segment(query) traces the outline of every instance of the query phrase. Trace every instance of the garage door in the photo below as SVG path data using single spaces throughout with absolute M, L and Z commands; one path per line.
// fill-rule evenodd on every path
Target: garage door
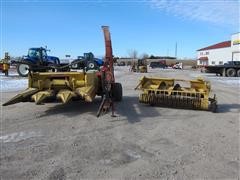
M 233 52 L 233 61 L 240 61 L 240 52 Z

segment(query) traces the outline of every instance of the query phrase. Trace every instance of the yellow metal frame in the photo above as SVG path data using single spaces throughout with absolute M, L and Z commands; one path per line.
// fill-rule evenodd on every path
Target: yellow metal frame
M 180 79 L 162 78 L 149 78 L 144 76 L 140 80 L 140 82 L 136 88 L 142 90 L 142 92 L 139 97 L 139 102 L 148 104 L 164 106 L 172 107 L 176 107 L 189 108 L 196 109 L 209 110 L 211 102 L 209 96 L 211 88 L 209 82 L 199 78 L 195 80 L 188 80 L 190 81 Z M 176 85 L 178 82 L 189 83 L 191 87 L 183 87 Z
M 10 59 L 10 57 L 6 51 L 4 59 L 1 60 L 0 63 L 2 67 L 2 69 L 1 69 L 4 74 L 5 72 L 5 75 L 8 75 L 8 71 L 10 67 L 9 61 Z
M 97 76 L 95 71 L 90 71 L 86 72 L 56 72 L 30 73 L 29 76 L 28 88 L 23 92 L 17 95 L 3 105 L 7 105 L 19 102 L 28 101 L 35 101 L 36 104 L 41 104 L 45 99 L 50 98 L 55 98 L 60 100 L 64 103 L 66 103 L 74 97 L 78 97 L 88 102 L 92 102 L 96 95 L 99 89 L 99 79 Z

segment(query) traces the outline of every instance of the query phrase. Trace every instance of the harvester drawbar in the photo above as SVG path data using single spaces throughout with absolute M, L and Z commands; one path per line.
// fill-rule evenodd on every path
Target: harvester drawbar
M 83 100 L 87 102 L 93 102 L 93 101 L 97 95 L 102 97 L 102 101 L 98 110 L 97 117 L 106 112 L 110 109 L 112 109 L 112 116 L 114 116 L 114 101 L 122 101 L 122 86 L 120 83 L 116 83 L 114 77 L 113 58 L 111 40 L 110 34 L 108 25 L 102 27 L 105 41 L 105 47 L 106 51 L 104 65 L 98 70 L 93 70 L 77 72 L 31 72 L 31 68 L 28 78 L 28 88 L 24 91 L 18 94 L 14 97 L 2 105 L 5 106 L 21 102 L 34 102 L 37 104 L 41 104 L 50 100 L 58 100 L 63 103 L 67 103 L 73 99 Z

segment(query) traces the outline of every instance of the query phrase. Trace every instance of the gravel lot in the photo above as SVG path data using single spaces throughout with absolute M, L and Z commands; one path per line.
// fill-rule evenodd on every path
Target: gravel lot
M 37 106 L 32 103 L 21 103 L 1 108 L 1 134 L 0 179 L 52 179 L 161 179 L 239 179 L 239 133 L 240 87 L 239 78 L 233 78 L 217 77 L 211 74 L 202 74 L 194 70 L 150 69 L 150 73 L 144 74 L 128 72 L 128 67 L 116 67 L 116 80 L 122 83 L 124 90 L 124 98 L 122 102 L 116 104 L 116 111 L 117 117 L 112 118 L 109 113 L 97 119 L 95 115 L 101 99 L 96 98 L 95 103 L 75 102 L 63 105 L 53 103 Z M 189 79 L 202 75 L 212 83 L 213 93 L 217 94 L 219 109 L 218 113 L 155 107 L 146 106 L 138 103 L 138 96 L 140 92 L 134 90 L 139 78 L 144 75 L 162 77 L 173 77 Z M 19 88 L 24 88 L 26 79 L 14 77 L 1 78 L 1 84 L 10 83 L 7 88 L 2 85 L 1 98 L 1 103 L 6 101 L 18 92 Z M 17 82 L 21 81 L 22 87 L 16 86 L 18 89 L 10 88 L 16 84 L 9 82 L 13 81 Z

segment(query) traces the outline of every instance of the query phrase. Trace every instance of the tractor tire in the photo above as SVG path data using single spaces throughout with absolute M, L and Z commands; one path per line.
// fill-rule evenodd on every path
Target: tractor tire
M 237 77 L 240 77 L 240 69 L 238 69 L 237 72 Z
M 226 73 L 227 77 L 235 77 L 236 75 L 236 70 L 234 68 L 230 68 L 226 70 Z
M 112 92 L 113 100 L 117 102 L 120 102 L 122 99 L 123 92 L 121 83 L 114 83 L 112 89 L 113 87 Z
M 7 76 L 9 75 L 9 71 L 7 70 L 4 72 L 6 77 Z
M 87 70 L 97 70 L 98 68 L 98 66 L 96 62 L 94 61 L 88 61 L 87 64 Z
M 27 77 L 29 73 L 29 65 L 25 64 L 21 64 L 21 63 L 17 65 L 17 70 L 18 74 L 22 77 Z
M 77 59 L 78 60 L 74 60 L 71 62 L 72 66 L 71 64 L 71 69 L 80 69 L 81 67 L 81 62 Z

